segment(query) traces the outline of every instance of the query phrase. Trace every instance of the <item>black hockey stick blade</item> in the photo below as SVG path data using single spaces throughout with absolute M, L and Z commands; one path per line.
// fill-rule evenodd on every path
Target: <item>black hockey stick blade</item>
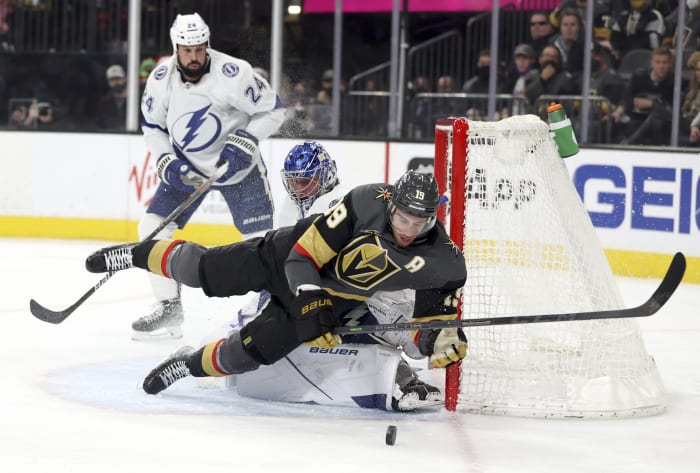
M 438 329 L 454 327 L 464 327 L 522 324 L 571 321 L 579 321 L 601 319 L 644 317 L 653 315 L 667 302 L 679 285 L 685 273 L 686 263 L 684 255 L 680 252 L 675 254 L 669 267 L 662 281 L 650 298 L 641 305 L 631 308 L 571 313 L 478 318 L 462 320 L 441 320 L 422 322 L 408 322 L 402 323 L 336 327 L 333 332 L 337 334 L 349 334 L 432 329 Z
M 109 280 L 115 273 L 111 272 L 105 275 L 96 285 L 92 287 L 71 306 L 61 311 L 53 311 L 43 306 L 33 299 L 30 300 L 30 312 L 37 318 L 42 321 L 54 324 L 59 324 L 67 318 L 86 300 L 101 286 Z

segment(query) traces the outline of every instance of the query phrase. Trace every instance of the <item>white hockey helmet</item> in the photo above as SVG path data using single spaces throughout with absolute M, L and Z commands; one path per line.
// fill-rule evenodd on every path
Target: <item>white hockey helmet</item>
M 173 46 L 174 52 L 177 52 L 177 45 L 193 46 L 205 43 L 210 47 L 210 29 L 198 13 L 184 15 L 178 14 L 170 30 L 170 36 Z

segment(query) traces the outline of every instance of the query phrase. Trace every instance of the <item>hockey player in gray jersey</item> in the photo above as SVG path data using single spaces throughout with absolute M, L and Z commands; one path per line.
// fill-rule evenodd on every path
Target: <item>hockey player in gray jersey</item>
M 265 237 L 223 247 L 207 249 L 190 243 L 173 241 L 152 241 L 103 249 L 89 256 L 85 266 L 93 272 L 111 271 L 135 266 L 173 278 L 193 287 L 201 287 L 207 295 L 220 297 L 244 294 L 250 290 L 268 289 L 273 296 L 261 315 L 228 337 L 206 344 L 197 350 L 186 348 L 179 350 L 153 370 L 144 380 L 143 387 L 147 393 L 156 394 L 184 376 L 221 376 L 248 372 L 279 361 L 304 342 L 316 350 L 333 350 L 341 341 L 332 331 L 376 292 L 409 289 L 415 291 L 415 304 L 412 315 L 413 320 L 455 319 L 457 302 L 466 278 L 464 258 L 435 219 L 440 197 L 433 177 L 409 171 L 392 186 L 374 184 L 356 187 L 324 214 L 302 220 L 295 226 L 268 232 Z M 411 342 L 433 367 L 445 367 L 466 356 L 467 342 L 462 329 L 439 329 L 412 332 Z
M 271 229 L 273 225 L 273 204 L 266 171 L 257 144 L 278 130 L 284 118 L 284 110 L 278 96 L 265 79 L 256 73 L 248 62 L 222 53 L 210 48 L 210 30 L 201 17 L 195 13 L 177 16 L 170 30 L 174 53 L 160 62 L 149 75 L 142 98 L 142 129 L 148 150 L 156 160 L 156 168 L 161 181 L 149 206 L 138 227 L 139 238 L 143 238 L 150 233 L 191 194 L 202 181 L 212 175 L 215 169 L 227 161 L 229 170 L 211 187 L 221 192 L 235 224 L 245 238 Z M 178 282 L 170 279 L 151 277 L 151 284 L 157 302 L 153 312 L 132 323 L 132 339 L 145 339 L 182 336 L 181 326 L 184 319 Z M 204 195 L 158 234 L 156 238 L 171 238 L 176 228 L 184 227 L 203 200 Z

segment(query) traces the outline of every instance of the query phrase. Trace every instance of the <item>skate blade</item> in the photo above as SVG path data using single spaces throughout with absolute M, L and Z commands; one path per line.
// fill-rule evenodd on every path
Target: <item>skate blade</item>
M 417 397 L 409 396 L 405 397 L 398 401 L 398 408 L 402 411 L 410 411 L 444 405 L 444 399 L 437 398 L 422 400 L 415 398 Z
M 182 327 L 178 326 L 173 327 L 166 327 L 149 332 L 137 331 L 132 329 L 131 338 L 136 341 L 153 341 L 164 340 L 179 339 L 183 337 Z
M 206 389 L 212 389 L 217 387 L 217 379 L 219 378 L 213 377 L 198 377 L 197 379 L 196 377 L 197 383 L 199 388 Z

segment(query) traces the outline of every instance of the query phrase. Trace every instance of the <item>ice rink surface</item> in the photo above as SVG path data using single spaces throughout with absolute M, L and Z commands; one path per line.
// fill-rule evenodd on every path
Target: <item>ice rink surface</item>
M 197 290 L 186 289 L 182 297 L 187 316 L 184 339 L 157 343 L 134 342 L 129 338 L 131 321 L 147 312 L 152 301 L 145 272 L 136 270 L 119 273 L 64 322 L 55 326 L 35 319 L 28 310 L 31 297 L 52 310 L 64 310 L 101 278 L 86 271 L 83 266 L 86 255 L 109 242 L 14 239 L 0 239 L 1 290 L 0 320 L 0 472 L 252 472 L 477 472 L 490 473 L 567 472 L 694 473 L 700 470 L 700 286 L 684 283 L 660 313 L 640 321 L 648 351 L 654 356 L 668 391 L 667 409 L 662 415 L 612 420 L 548 420 L 434 412 L 399 414 L 365 409 L 339 408 L 262 402 L 234 397 L 221 387 L 202 389 L 189 377 L 154 398 L 137 389 L 138 381 L 161 359 L 184 343 L 194 344 L 215 327 L 232 319 L 234 300 L 208 299 Z M 653 292 L 658 280 L 617 279 L 627 305 L 638 305 Z M 395 446 L 384 445 L 386 426 L 397 425 L 398 435 Z

